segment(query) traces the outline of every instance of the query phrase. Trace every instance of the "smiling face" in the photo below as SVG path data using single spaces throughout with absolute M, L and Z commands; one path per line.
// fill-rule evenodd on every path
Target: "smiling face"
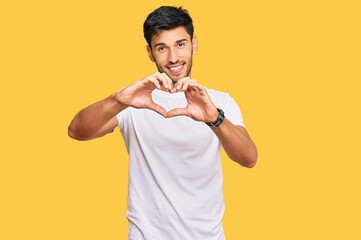
M 190 78 L 190 74 L 192 65 L 192 55 L 196 53 L 198 49 L 197 38 L 194 36 L 191 42 L 190 36 L 182 25 L 178 27 L 173 29 L 161 31 L 159 34 L 155 34 L 152 38 L 151 44 L 152 48 L 147 45 L 147 50 L 151 61 L 155 62 L 157 66 L 159 72 L 164 72 L 175 82 L 182 78 L 189 76 Z

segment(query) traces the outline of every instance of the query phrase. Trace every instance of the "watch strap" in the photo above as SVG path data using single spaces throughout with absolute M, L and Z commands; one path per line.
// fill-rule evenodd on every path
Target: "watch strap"
M 218 108 L 217 109 L 217 110 L 219 113 L 218 117 L 216 121 L 212 123 L 210 123 L 204 122 L 209 126 L 213 126 L 217 127 L 223 122 L 225 115 L 224 117 L 224 113 L 222 109 Z

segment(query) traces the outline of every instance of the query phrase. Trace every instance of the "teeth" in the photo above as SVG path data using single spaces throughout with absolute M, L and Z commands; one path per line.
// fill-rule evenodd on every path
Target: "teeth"
M 180 65 L 180 66 L 172 68 L 169 68 L 174 71 L 181 69 L 180 68 L 184 65 Z

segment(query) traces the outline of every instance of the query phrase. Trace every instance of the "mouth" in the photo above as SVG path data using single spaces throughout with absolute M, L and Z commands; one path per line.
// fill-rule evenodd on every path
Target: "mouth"
M 183 69 L 185 64 L 183 62 L 183 64 L 170 67 L 167 67 L 172 74 L 176 74 L 180 73 Z

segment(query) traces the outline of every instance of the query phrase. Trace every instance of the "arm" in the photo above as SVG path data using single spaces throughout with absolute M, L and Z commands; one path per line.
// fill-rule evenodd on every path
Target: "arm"
M 256 164 L 257 158 L 257 150 L 255 145 L 249 136 L 245 128 L 241 126 L 233 125 L 226 117 L 221 124 L 217 127 L 212 126 L 211 128 L 219 139 L 228 156 L 234 161 L 243 166 L 251 168 Z M 208 122 L 214 122 L 217 118 L 219 114 L 216 107 L 211 100 L 205 88 L 195 80 L 187 77 L 178 81 L 176 84 L 174 91 L 184 91 L 188 102 L 187 108 L 177 108 L 168 112 L 168 117 L 171 117 L 181 115 L 186 115 L 197 121 Z
M 127 108 L 117 100 L 117 95 L 120 93 L 114 93 L 106 98 L 100 101 L 95 103 L 80 111 L 74 118 L 69 126 L 68 131 L 68 135 L 72 138 L 79 140 L 89 140 L 95 138 L 100 137 L 108 133 L 114 129 L 118 125 L 118 121 L 116 117 L 115 118 L 116 114 Z
M 117 114 L 130 106 L 136 108 L 145 108 L 152 109 L 167 118 L 167 112 L 160 106 L 153 102 L 151 94 L 155 88 L 167 90 L 172 90 L 172 82 L 170 78 L 164 74 L 158 72 L 146 77 L 119 91 L 100 101 L 95 103 L 80 111 L 74 118 L 68 128 L 68 135 L 72 138 L 79 140 L 88 140 L 103 136 L 111 131 L 118 125 Z
M 221 124 L 217 127 L 212 126 L 210 127 L 220 140 L 224 149 L 227 154 L 229 158 L 243 166 L 250 168 L 254 167 L 257 161 L 257 149 L 255 145 L 251 139 L 246 129 L 242 126 L 238 125 L 233 125 L 226 117 Z

